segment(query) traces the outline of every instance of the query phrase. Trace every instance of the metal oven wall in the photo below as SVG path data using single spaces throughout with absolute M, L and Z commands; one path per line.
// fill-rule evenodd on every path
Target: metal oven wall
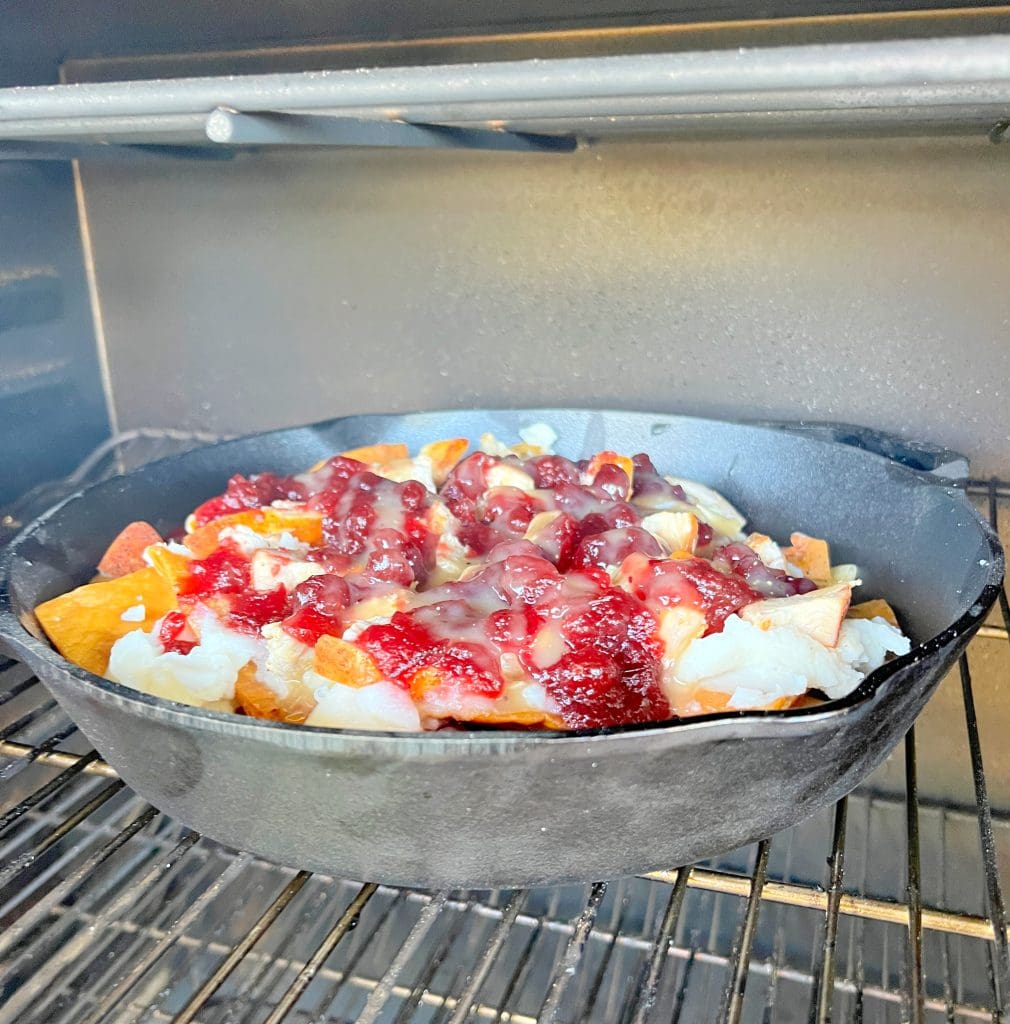
M 231 159 L 81 165 L 114 416 L 119 429 L 158 424 L 236 433 L 355 412 L 490 403 L 564 402 L 679 410 L 700 414 L 849 420 L 945 443 L 972 456 L 975 473 L 1010 472 L 1010 345 L 1010 249 L 1004 243 L 1010 208 L 1008 148 L 975 139 L 653 141 L 607 140 L 568 156 L 446 152 L 297 152 L 240 154 Z

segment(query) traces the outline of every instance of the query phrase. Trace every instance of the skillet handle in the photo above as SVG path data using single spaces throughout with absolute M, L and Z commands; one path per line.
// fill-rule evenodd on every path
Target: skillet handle
M 945 447 L 924 442 L 910 441 L 888 433 L 868 428 L 835 422 L 760 421 L 757 425 L 769 427 L 838 444 L 850 445 L 884 457 L 912 469 L 949 481 L 963 481 L 969 476 L 969 461 L 967 456 Z

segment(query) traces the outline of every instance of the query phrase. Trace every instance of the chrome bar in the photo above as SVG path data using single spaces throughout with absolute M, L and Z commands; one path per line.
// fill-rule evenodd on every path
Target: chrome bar
M 906 734 L 904 742 L 906 779 L 907 873 L 908 937 L 908 981 L 909 1013 L 913 1024 L 920 1024 L 924 1021 L 921 877 L 917 774 L 914 731 L 914 725 Z
M 241 940 L 221 962 L 206 981 L 183 1008 L 173 1019 L 174 1024 L 190 1024 L 212 996 L 226 980 L 253 946 L 260 940 L 276 919 L 298 893 L 311 876 L 309 872 L 301 871 L 293 877 Z
M 357 1024 L 374 1024 L 391 995 L 399 975 L 422 942 L 445 905 L 448 896 L 448 892 L 440 892 L 433 896 L 421 912 L 417 921 L 384 974 L 370 995 L 358 1018 Z
M 357 923 L 363 909 L 379 887 L 374 883 L 369 883 L 362 886 L 354 898 L 296 977 L 263 1024 L 280 1024 L 284 1018 L 341 940 Z
M 820 973 L 818 983 L 816 1017 L 817 1024 L 831 1024 L 835 977 L 837 933 L 844 867 L 848 798 L 844 798 L 836 804 L 832 840 L 832 851 L 828 862 L 830 871 L 828 894 L 828 904 L 826 909 Z
M 563 997 L 582 957 L 589 936 L 595 924 L 600 905 L 606 893 L 607 882 L 597 882 L 592 886 L 584 908 L 577 921 L 559 960 L 555 965 L 546 998 L 537 1018 L 545 1024 L 552 1024 L 555 1020 Z
M 757 856 L 746 909 L 740 932 L 736 944 L 736 953 L 732 976 L 724 1004 L 726 1024 L 739 1024 L 742 1014 L 751 953 L 761 902 L 761 893 L 767 879 L 767 868 L 770 849 L 770 840 L 765 840 L 758 844 Z

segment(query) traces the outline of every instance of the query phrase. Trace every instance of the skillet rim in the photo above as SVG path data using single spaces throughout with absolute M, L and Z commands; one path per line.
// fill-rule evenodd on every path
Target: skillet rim
M 131 709 L 168 724 L 177 719 L 200 730 L 248 736 L 269 742 L 272 737 L 315 737 L 321 744 L 328 739 L 402 745 L 413 742 L 447 750 L 477 746 L 509 748 L 539 742 L 566 743 L 630 735 L 653 736 L 670 733 L 706 733 L 734 723 L 764 725 L 776 730 L 803 725 L 814 725 L 842 717 L 869 703 L 893 675 L 944 650 L 948 645 L 975 633 L 999 595 L 1005 576 L 1005 554 L 996 532 L 968 500 L 963 491 L 938 478 L 865 448 L 802 433 L 803 427 L 835 425 L 805 422 L 728 420 L 643 410 L 620 410 L 567 406 L 554 411 L 584 411 L 666 417 L 780 433 L 798 429 L 805 438 L 818 444 L 852 448 L 883 463 L 908 482 L 960 495 L 989 550 L 986 580 L 967 610 L 954 623 L 869 674 L 848 696 L 816 706 L 790 709 L 726 711 L 693 717 L 586 729 L 542 730 L 474 730 L 419 732 L 348 729 L 282 723 L 198 707 L 151 695 L 97 675 L 65 659 L 53 646 L 35 637 L 23 624 L 12 606 L 9 584 L 11 566 L 20 545 L 68 505 L 101 488 L 113 486 L 153 468 L 186 459 L 211 447 L 222 449 L 254 439 L 279 436 L 296 431 L 328 428 L 335 424 L 374 416 L 447 415 L 467 410 L 447 409 L 394 413 L 361 413 L 241 435 L 185 452 L 170 455 L 72 492 L 29 523 L 0 551 L 0 640 L 81 684 L 94 687 L 113 702 L 139 706 Z M 505 411 L 513 413 L 549 411 L 533 408 L 487 408 L 486 412 Z M 875 430 L 874 435 L 891 437 Z

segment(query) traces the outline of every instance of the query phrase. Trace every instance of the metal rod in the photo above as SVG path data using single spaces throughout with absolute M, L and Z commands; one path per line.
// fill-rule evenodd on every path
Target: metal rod
M 538 1018 L 544 1024 L 551 1024 L 555 1019 L 563 997 L 582 957 L 586 942 L 594 926 L 600 905 L 606 893 L 607 882 L 597 882 L 591 888 L 586 904 L 570 936 L 560 959 L 554 969 L 550 986 Z
M 6 740 L 13 735 L 32 724 L 42 717 L 58 707 L 55 701 L 48 700 L 32 709 L 5 727 L 0 732 L 0 740 Z
M 360 938 L 357 947 L 351 952 L 347 962 L 339 971 L 327 972 L 323 967 L 319 973 L 324 976 L 332 976 L 333 983 L 317 1004 L 321 1008 L 313 1018 L 314 1024 L 329 1024 L 330 1018 L 327 1009 L 335 1002 L 345 982 L 354 982 L 359 964 L 387 921 L 395 915 L 407 900 L 407 893 L 401 890 L 395 892 L 387 907 L 380 913 L 370 932 L 362 938 L 360 932 L 355 933 Z
M 322 114 L 293 114 L 273 112 L 250 114 L 219 108 L 209 115 L 206 125 L 206 138 L 215 143 L 224 145 L 335 146 L 421 148 L 443 148 L 560 153 L 574 151 L 578 142 L 573 136 L 540 135 L 482 128 L 460 128 L 395 120 L 383 120 Z
M 69 966 L 92 942 L 92 930 L 82 930 L 69 938 L 42 964 L 34 969 L 29 979 L 13 993 L 5 1005 L 5 1011 L 16 1021 L 20 1012 L 30 1006 L 41 1009 L 43 1004 L 40 995 L 51 978 Z M 159 876 L 173 868 L 201 837 L 192 831 L 182 838 L 166 857 L 157 857 L 152 867 L 113 898 L 96 917 L 92 928 L 96 930 L 103 929 L 111 920 L 115 920 L 147 890 Z
M 1007 918 L 998 865 L 996 844 L 993 828 L 990 800 L 988 794 L 970 671 L 967 656 L 962 655 L 959 666 L 968 735 L 968 740 L 977 806 L 979 835 L 985 871 L 987 914 L 994 924 L 993 934 L 996 950 L 995 986 L 998 1011 L 1003 1012 L 1010 990 L 1010 945 L 1007 938 Z
M 4 956 L 22 937 L 36 923 L 74 889 L 151 821 L 159 812 L 155 807 L 147 806 L 125 827 L 70 874 L 34 904 L 0 935 L 0 956 Z
M 687 890 L 688 873 L 681 871 L 674 882 L 659 931 L 649 958 L 646 976 L 640 993 L 636 994 L 637 1004 L 631 1024 L 645 1024 L 656 1000 L 663 967 L 669 954 L 669 948 L 673 939 Z
M 0 746 L 0 756 L 19 759 L 31 759 L 41 765 L 65 768 L 75 765 L 86 756 L 57 751 L 39 753 L 40 748 L 11 741 L 1 741 Z M 100 758 L 90 762 L 84 770 L 87 774 L 98 775 L 110 778 L 118 778 L 118 773 Z
M 21 871 L 34 862 L 95 811 L 124 788 L 125 784 L 118 779 L 111 782 L 97 793 L 93 798 L 81 806 L 76 812 L 65 819 L 51 832 L 35 846 L 21 854 L 0 870 L 0 887 L 4 886 Z
M 498 1007 L 493 1019 L 494 1024 L 500 1024 L 508 1011 L 510 1024 L 514 1016 L 513 1012 L 506 1009 L 526 972 L 531 961 L 531 955 L 538 939 L 543 930 L 543 919 L 537 919 L 530 930 L 520 955 L 511 973 L 500 998 Z
M 484 982 L 514 925 L 524 898 L 522 892 L 513 892 L 510 897 L 495 928 L 482 953 L 479 960 L 466 979 L 464 990 L 459 997 L 448 1024 L 463 1024 Z
M 97 1024 L 104 1020 L 121 999 L 165 952 L 172 944 L 198 917 L 209 903 L 235 879 L 246 871 L 251 860 L 250 855 L 242 855 L 231 862 L 225 869 L 186 909 L 161 935 L 153 946 L 118 981 L 82 1024 Z M 116 1017 L 118 1024 L 128 1024 L 120 1015 Z
M 14 807 L 4 813 L 0 818 L 0 833 L 28 811 L 42 803 L 81 773 L 99 758 L 98 752 L 93 750 L 79 758 L 57 776 L 31 794 Z
M 909 1010 L 912 1023 L 920 1024 L 924 1019 L 922 943 L 922 914 L 920 844 L 917 775 L 914 726 L 905 735 L 904 743 L 906 780 L 907 875 L 906 897 L 908 906 L 908 956 Z
M 0 707 L 16 697 L 20 695 L 38 683 L 38 679 L 34 676 L 29 677 L 0 694 Z M 7 671 L 6 666 L 3 671 Z
M 923 906 L 921 919 L 923 928 L 974 938 L 993 940 L 993 925 L 988 919 L 975 915 L 958 913 Z M 905 903 L 843 893 L 839 901 L 839 911 L 845 915 L 908 926 L 908 908 Z M 820 890 L 793 883 L 769 881 L 764 886 L 762 898 L 768 901 L 827 912 L 828 895 Z M 746 876 L 718 870 L 691 868 L 688 885 L 693 888 L 745 897 L 750 895 L 750 879 Z M 652 872 L 645 877 L 673 883 L 676 879 L 678 870 Z
M 825 918 L 821 965 L 818 983 L 816 1014 L 817 1024 L 830 1024 L 832 1018 L 839 909 L 842 892 L 841 888 L 844 876 L 844 863 L 848 797 L 839 801 L 835 809 L 831 854 L 828 861 L 830 874 Z
M 173 1019 L 173 1024 L 190 1024 L 211 997 L 230 975 L 248 952 L 262 937 L 281 913 L 298 893 L 311 876 L 310 872 L 302 871 L 294 876 L 225 959 L 219 965 L 186 1005 Z
M 417 921 L 376 987 L 370 995 L 358 1018 L 357 1024 L 374 1024 L 391 995 L 398 977 L 425 937 L 445 905 L 448 893 L 443 891 L 436 894 L 422 910 Z
M 621 889 L 627 885 L 628 879 L 623 879 L 618 882 L 618 887 L 612 894 L 614 906 L 614 920 L 609 925 L 610 935 L 602 955 L 593 972 L 584 1003 L 581 1007 L 579 1019 L 583 1022 L 589 1021 L 596 1006 L 605 977 L 624 932 L 626 919 L 632 908 L 631 898 Z M 633 974 L 629 979 L 630 987 L 627 991 L 636 992 L 641 989 Z M 624 1024 L 625 1018 L 634 1008 L 629 999 L 625 1007 L 627 1014 L 621 1014 L 621 1024 Z M 638 971 L 639 983 L 647 965 L 643 963 Z M 580 980 L 584 986 L 587 976 L 587 972 L 583 972 Z M 646 906 L 646 916 L 651 905 L 651 894 Z M 574 999 L 570 1007 L 573 1011 L 578 1004 Z M 613 986 L 611 986 L 610 997 L 614 995 Z
M 732 978 L 727 992 L 725 1020 L 730 1024 L 738 1024 L 741 1018 L 752 949 L 761 902 L 761 893 L 767 878 L 767 867 L 770 850 L 770 840 L 763 840 L 758 846 L 757 856 L 750 893 L 740 933 L 737 942 L 737 951 Z
M 397 109 L 419 104 L 501 103 L 514 100 L 550 99 L 570 106 L 576 99 L 634 95 L 642 97 L 703 93 L 722 94 L 847 87 L 907 87 L 912 94 L 925 85 L 985 83 L 1010 79 L 1010 52 L 1004 35 L 959 38 L 907 39 L 805 46 L 793 46 L 536 61 L 508 61 L 436 66 L 360 68 L 342 70 L 0 89 L 0 104 L 6 120 L 72 119 L 100 113 L 109 117 L 163 114 L 199 114 L 222 106 L 242 111 L 322 109 L 361 106 Z
M 356 924 L 363 909 L 378 888 L 377 884 L 370 883 L 363 885 L 343 913 L 298 974 L 263 1024 L 279 1024 L 294 1005 L 341 940 Z
M 444 962 L 467 922 L 467 917 L 474 907 L 474 901 L 471 897 L 460 910 L 456 911 L 450 918 L 451 924 L 428 957 L 423 969 L 413 983 L 409 996 L 402 1002 L 393 1024 L 405 1024 L 412 1019 L 414 1012 L 429 988 L 434 977 Z M 451 985 L 446 991 L 445 1001 L 446 1005 L 452 1001 L 448 993 L 452 991 Z

